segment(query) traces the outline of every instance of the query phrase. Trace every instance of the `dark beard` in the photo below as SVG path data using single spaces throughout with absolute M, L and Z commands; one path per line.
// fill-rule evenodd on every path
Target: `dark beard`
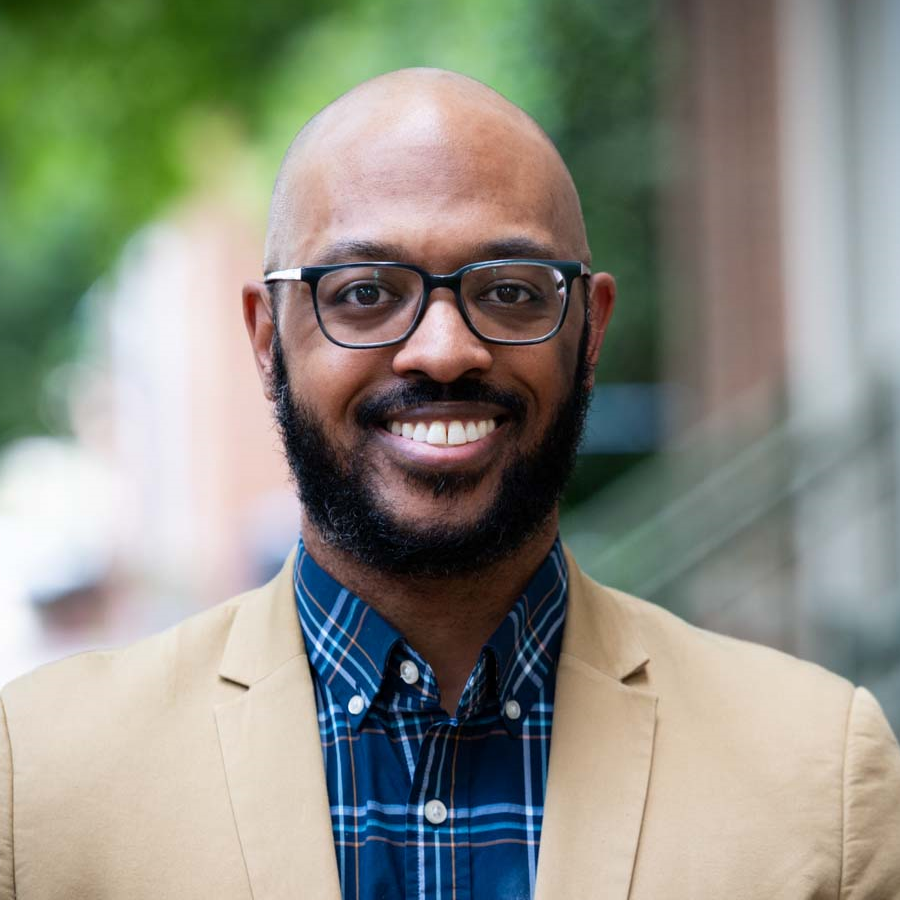
M 273 339 L 272 386 L 275 398 L 275 412 L 286 456 L 303 507 L 324 542 L 349 554 L 361 564 L 390 574 L 436 577 L 473 573 L 510 556 L 539 531 L 553 512 L 572 472 L 590 398 L 586 357 L 589 327 L 586 321 L 579 347 L 575 382 L 533 452 L 517 454 L 503 473 L 493 502 L 473 524 L 450 526 L 440 523 L 423 527 L 409 527 L 396 519 L 370 486 L 366 436 L 350 453 L 344 453 L 329 442 L 323 425 L 310 408 L 292 398 L 279 333 Z M 437 401 L 467 401 L 497 404 L 507 410 L 505 427 L 520 427 L 527 405 L 518 395 L 500 391 L 475 379 L 462 379 L 449 385 L 421 379 L 362 403 L 357 414 L 357 423 L 368 431 L 371 426 L 379 427 L 393 408 Z M 439 497 L 451 497 L 479 483 L 482 474 L 457 474 L 411 471 L 407 479 Z

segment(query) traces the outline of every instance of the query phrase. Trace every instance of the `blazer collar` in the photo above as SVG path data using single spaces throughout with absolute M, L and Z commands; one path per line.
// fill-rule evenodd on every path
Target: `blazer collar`
M 640 640 L 634 623 L 626 607 L 614 593 L 598 585 L 582 572 L 571 553 L 566 548 L 565 553 L 569 571 L 569 600 L 562 652 L 579 660 L 597 671 L 618 681 L 624 681 L 642 669 L 650 659 Z
M 276 577 L 264 586 L 240 596 L 231 601 L 237 608 L 227 641 L 219 672 L 222 677 L 245 687 L 249 687 L 266 677 L 288 660 L 301 655 L 305 657 L 305 649 L 294 600 L 293 568 L 296 551 L 295 546 Z
M 231 600 L 237 608 L 220 667 L 220 675 L 226 679 L 247 687 L 264 678 L 287 660 L 306 653 L 294 599 L 293 572 L 296 548 L 294 548 L 277 576 L 265 586 Z M 564 549 L 569 575 L 569 600 L 562 652 L 619 681 L 624 681 L 644 667 L 649 660 L 629 614 L 612 593 L 594 584 L 580 569 L 569 551 Z

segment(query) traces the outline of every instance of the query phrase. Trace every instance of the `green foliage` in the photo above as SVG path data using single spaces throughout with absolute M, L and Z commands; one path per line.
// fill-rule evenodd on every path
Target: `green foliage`
M 200 140 L 207 121 L 231 121 L 262 159 L 259 193 L 266 197 L 281 153 L 303 120 L 352 85 L 379 72 L 410 65 L 442 66 L 462 71 L 490 84 L 535 115 L 558 141 L 581 189 L 596 265 L 619 275 L 622 298 L 603 377 L 651 380 L 657 371 L 653 327 L 656 288 L 653 35 L 657 5 L 649 0 L 610 3 L 492 0 L 456 0 L 452 5 L 418 0 L 300 0 L 270 0 L 179 3 L 174 0 L 79 0 L 65 4 L 48 0 L 6 1 L 0 13 L 0 357 L 0 444 L 18 435 L 66 427 L 48 414 L 42 391 L 48 372 L 71 356 L 77 343 L 76 306 L 87 288 L 112 264 L 126 239 L 191 185 L 196 172 L 184 142 Z
M 0 226 L 0 266 L 3 288 L 0 298 L 0 442 L 22 433 L 61 426 L 42 415 L 41 387 L 46 372 L 70 355 L 74 340 L 72 312 L 86 288 L 109 266 L 125 239 L 186 184 L 176 139 L 179 123 L 202 109 L 226 108 L 243 117 L 259 103 L 268 72 L 289 36 L 283 27 L 284 4 L 263 0 L 214 4 L 160 3 L 150 0 L 84 0 L 67 4 L 37 2 L 5 4 L 0 19 L 0 194 L 4 210 Z M 317 0 L 305 0 L 309 16 L 316 15 Z
M 660 373 L 656 342 L 658 257 L 656 213 L 658 188 L 657 143 L 659 86 L 655 50 L 658 4 L 653 2 L 604 2 L 549 0 L 543 5 L 546 69 L 555 73 L 554 95 L 557 101 L 544 120 L 571 169 L 580 193 L 596 270 L 606 270 L 616 275 L 620 299 L 599 367 L 604 380 L 654 382 Z

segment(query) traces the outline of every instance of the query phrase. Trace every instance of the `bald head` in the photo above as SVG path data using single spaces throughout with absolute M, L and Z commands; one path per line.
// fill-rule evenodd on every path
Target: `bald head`
M 323 109 L 296 136 L 285 155 L 274 188 L 266 240 L 265 271 L 305 264 L 323 243 L 333 243 L 336 237 L 355 239 L 341 230 L 384 220 L 388 228 L 409 203 L 432 204 L 435 217 L 472 209 L 474 201 L 495 209 L 510 205 L 505 214 L 511 228 L 518 216 L 512 208 L 517 202 L 540 214 L 546 235 L 565 257 L 590 261 L 578 196 L 568 170 L 550 139 L 530 116 L 490 88 L 466 76 L 438 69 L 407 69 L 386 74 L 360 84 Z

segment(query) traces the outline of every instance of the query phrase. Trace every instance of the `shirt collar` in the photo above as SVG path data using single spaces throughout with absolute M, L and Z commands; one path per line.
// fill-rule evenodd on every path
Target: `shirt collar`
M 381 685 L 391 649 L 401 635 L 365 602 L 345 588 L 320 566 L 306 550 L 300 539 L 294 570 L 295 596 L 308 657 L 320 684 L 327 685 L 346 711 L 353 727 L 360 725 Z
M 296 600 L 308 656 L 320 686 L 326 684 L 346 711 L 354 731 L 360 726 L 386 679 L 411 652 L 422 673 L 421 691 L 426 703 L 429 695 L 428 680 L 434 678 L 426 662 L 405 644 L 401 634 L 363 600 L 349 591 L 318 565 L 300 540 L 294 570 Z M 559 538 L 502 623 L 486 643 L 463 693 L 460 709 L 474 714 L 496 697 L 502 718 L 509 731 L 516 735 L 547 679 L 555 673 L 566 609 L 568 573 Z
M 521 733 L 522 723 L 548 679 L 554 677 L 560 651 L 567 599 L 568 571 L 560 541 L 558 537 L 547 556 L 508 614 L 486 644 L 496 660 L 497 691 L 501 714 L 508 729 L 515 734 Z

